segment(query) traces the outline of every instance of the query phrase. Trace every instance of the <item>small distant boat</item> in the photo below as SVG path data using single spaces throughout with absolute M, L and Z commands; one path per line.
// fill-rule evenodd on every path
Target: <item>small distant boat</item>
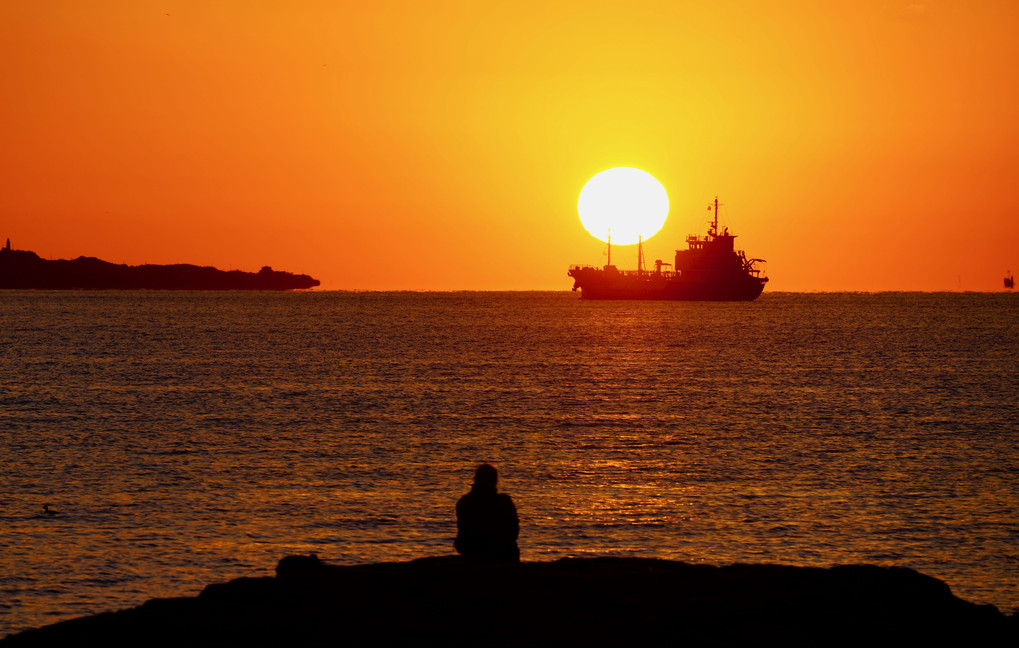
M 1011 272 L 1009 271 L 1007 276 L 1004 279 L 1004 287 L 1010 290 L 1014 288 L 1014 278 Z

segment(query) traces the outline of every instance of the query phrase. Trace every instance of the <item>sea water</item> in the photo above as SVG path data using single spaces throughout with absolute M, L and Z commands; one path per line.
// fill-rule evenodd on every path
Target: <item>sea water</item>
M 741 562 L 823 566 L 848 562 L 908 566 L 946 581 L 958 596 L 1011 612 L 1019 601 L 1019 294 L 765 294 L 753 303 L 590 302 L 569 293 L 364 293 L 6 292 L 0 302 L 0 635 L 85 614 L 133 606 L 153 597 L 195 595 L 207 584 L 242 576 L 269 575 L 283 555 L 311 552 L 338 564 L 397 561 L 452 552 L 455 500 L 467 490 L 478 462 L 494 462 L 520 513 L 522 559 L 548 560 L 566 556 L 645 556 L 713 564 Z

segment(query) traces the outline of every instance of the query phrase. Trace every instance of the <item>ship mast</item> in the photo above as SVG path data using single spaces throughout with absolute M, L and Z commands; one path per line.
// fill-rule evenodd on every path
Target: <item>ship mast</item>
M 718 198 L 716 195 L 714 202 L 714 220 L 712 226 L 711 234 L 714 236 L 717 236 L 718 222 L 718 209 L 719 205 Z
M 608 228 L 607 239 L 607 266 L 611 266 L 611 228 Z
M 643 261 L 642 240 L 642 236 L 638 236 L 638 264 L 637 271 L 638 269 L 638 274 L 642 272 L 643 268 Z

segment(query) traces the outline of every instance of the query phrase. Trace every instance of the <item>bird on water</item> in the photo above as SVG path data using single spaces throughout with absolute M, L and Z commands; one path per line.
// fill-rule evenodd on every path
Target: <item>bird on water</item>
M 47 515 L 57 515 L 61 514 L 57 511 L 53 510 L 50 509 L 48 504 L 44 504 L 43 506 L 44 512 Z

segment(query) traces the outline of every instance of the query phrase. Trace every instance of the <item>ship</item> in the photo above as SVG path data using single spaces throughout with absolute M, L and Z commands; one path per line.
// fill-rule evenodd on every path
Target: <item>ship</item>
M 751 301 L 760 296 L 768 280 L 761 266 L 766 262 L 762 259 L 748 258 L 744 251 L 735 249 L 734 241 L 737 236 L 730 234 L 727 227 L 720 231 L 718 224 L 718 197 L 713 204 L 714 218 L 705 237 L 691 235 L 686 238 L 687 250 L 676 250 L 674 265 L 656 259 L 653 271 L 644 267 L 642 238 L 638 243 L 637 271 L 620 270 L 611 263 L 611 238 L 608 243 L 607 265 L 601 267 L 575 265 L 569 268 L 568 275 L 574 279 L 573 291 L 580 291 L 582 299 L 717 301 Z
M 1004 279 L 1004 287 L 1010 290 L 1014 288 L 1014 278 L 1011 272 L 1009 270 Z

